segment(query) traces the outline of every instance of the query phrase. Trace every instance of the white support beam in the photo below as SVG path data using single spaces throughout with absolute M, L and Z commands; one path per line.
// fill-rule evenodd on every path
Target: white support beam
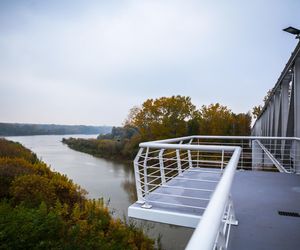
M 294 105 L 294 135 L 295 137 L 299 137 L 300 135 L 300 95 L 300 58 L 297 59 L 299 60 L 296 60 L 294 68 Z
M 294 136 L 299 138 L 300 134 L 300 58 L 296 58 L 298 59 L 295 61 L 294 70 L 294 102 Z M 296 141 L 295 150 L 294 167 L 296 172 L 300 174 L 300 158 L 298 153 L 300 150 L 300 143 Z
M 281 136 L 283 137 L 287 136 L 286 131 L 287 133 L 287 127 L 289 108 L 289 83 L 288 81 L 284 81 L 282 84 L 281 93 L 282 97 L 281 95 Z

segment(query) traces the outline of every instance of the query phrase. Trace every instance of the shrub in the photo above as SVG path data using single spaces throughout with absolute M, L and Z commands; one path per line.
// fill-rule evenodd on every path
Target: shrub
M 35 171 L 33 165 L 33 164 L 21 158 L 0 158 L 0 188 L 1 186 L 0 193 L 0 199 L 9 196 L 9 188 L 11 184 L 15 177 L 22 176 L 20 175 L 33 174 Z
M 14 204 L 18 204 L 23 203 L 29 207 L 35 207 L 39 206 L 41 202 L 45 202 L 49 206 L 54 206 L 56 199 L 55 191 L 52 185 L 50 185 L 50 180 L 44 177 L 37 175 L 25 175 L 16 178 L 12 183 L 10 189 L 10 195 L 12 196 L 12 200 Z
M 10 152 L 23 152 L 24 148 L 17 144 L 3 140 L 2 147 L 6 142 L 10 149 L 6 151 L 8 154 L 1 152 L 0 165 L 0 194 L 2 194 L 0 202 L 0 249 L 117 249 L 153 249 L 154 242 L 146 237 L 142 231 L 119 220 L 112 218 L 107 207 L 105 207 L 102 200 L 88 200 L 85 196 L 86 192 L 79 186 L 75 184 L 64 175 L 57 173 L 51 171 L 47 165 L 39 161 L 34 161 L 29 156 L 32 154 L 15 154 Z M 12 149 L 17 146 L 18 150 Z
M 62 237 L 64 236 L 65 224 L 60 215 L 54 211 L 48 211 L 45 203 L 43 203 L 37 208 L 30 208 L 22 206 L 19 206 L 15 208 L 6 202 L 0 202 L 0 249 L 62 249 Z
M 39 161 L 36 155 L 37 154 L 32 153 L 30 150 L 25 148 L 19 143 L 5 140 L 5 139 L 0 138 L 0 157 L 18 158 L 22 158 L 32 163 L 35 163 Z

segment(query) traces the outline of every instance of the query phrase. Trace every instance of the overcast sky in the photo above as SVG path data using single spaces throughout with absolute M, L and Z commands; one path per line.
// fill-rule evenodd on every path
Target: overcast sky
M 186 95 L 192 97 L 192 102 L 198 106 L 218 102 L 229 107 L 235 112 L 247 112 L 255 105 L 260 104 L 268 89 L 273 87 L 297 42 L 292 35 L 281 30 L 289 25 L 300 28 L 300 1 L 283 0 L 225 1 L 175 0 L 69 1 L 21 1 L 1 0 L 0 5 L 0 122 L 50 123 L 67 124 L 121 125 L 132 106 L 141 104 L 148 98 L 176 95 Z

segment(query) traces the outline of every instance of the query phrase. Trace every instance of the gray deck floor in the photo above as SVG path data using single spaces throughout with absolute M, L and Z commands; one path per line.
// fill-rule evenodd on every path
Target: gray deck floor
M 190 169 L 183 172 L 183 174 L 174 178 L 152 192 L 146 197 L 148 204 L 152 206 L 150 209 L 141 208 L 141 204 L 136 203 L 129 207 L 128 212 L 130 217 L 166 223 L 189 227 L 196 227 L 199 221 L 220 178 L 221 172 L 215 169 Z
M 239 221 L 239 226 L 233 226 L 230 237 L 229 248 L 235 250 L 241 249 L 270 250 L 279 250 L 300 249 L 300 217 L 291 217 L 278 215 L 278 211 L 287 211 L 300 213 L 300 175 L 252 171 L 246 171 L 242 172 L 237 172 L 235 176 L 232 188 L 232 196 L 237 218 Z
M 300 249 L 300 217 L 279 216 L 278 211 L 283 211 L 300 213 L 300 175 L 255 171 L 237 171 L 233 183 L 231 190 L 232 197 L 237 218 L 239 222 L 239 226 L 232 226 L 229 244 L 229 249 L 238 250 L 243 249 L 270 250 Z M 208 201 L 195 200 L 161 195 L 157 195 L 157 193 L 209 198 L 212 192 L 205 192 L 182 189 L 174 189 L 170 186 L 179 186 L 208 189 L 214 189 L 216 183 L 201 182 L 184 180 L 174 179 L 167 183 L 168 187 L 160 188 L 148 196 L 152 209 L 141 209 L 141 204 L 134 204 L 129 209 L 129 216 L 137 218 L 190 227 L 195 227 L 201 217 L 204 210 L 191 208 L 194 206 L 206 206 Z M 186 171 L 181 177 L 195 179 L 205 179 L 218 180 L 221 174 Z M 158 203 L 155 202 L 162 202 L 176 204 L 184 204 L 192 207 L 184 207 Z

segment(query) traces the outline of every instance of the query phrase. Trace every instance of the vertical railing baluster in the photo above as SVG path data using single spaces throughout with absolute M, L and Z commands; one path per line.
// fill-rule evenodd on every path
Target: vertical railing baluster
M 243 169 L 243 164 L 244 166 L 243 162 L 244 164 L 244 141 L 242 138 L 242 144 L 241 157 L 241 169 Z
M 178 172 L 180 176 L 182 173 L 181 161 L 180 156 L 180 152 L 178 148 L 176 151 L 177 162 L 178 168 Z
M 199 150 L 197 150 L 197 161 L 196 166 L 198 169 L 199 165 Z M 197 140 L 197 145 L 201 144 L 200 143 L 199 137 Z
M 134 160 L 134 168 L 135 180 L 136 184 L 137 196 L 138 200 L 137 203 L 139 203 L 143 204 L 144 202 L 142 190 L 140 176 L 139 167 L 138 165 L 139 159 L 144 149 L 142 148 L 140 148 L 137 155 Z
M 159 159 L 160 167 L 161 179 L 161 183 L 164 184 L 166 183 L 165 174 L 164 168 L 164 164 L 163 157 L 164 149 L 161 149 L 159 153 Z
M 224 150 L 222 150 L 222 154 L 221 165 L 221 170 L 223 170 L 224 164 Z
M 187 150 L 188 154 L 188 158 L 189 168 L 192 168 L 193 167 L 192 160 L 191 151 L 189 150 Z M 193 140 L 193 139 L 194 138 L 190 139 L 189 144 L 191 144 Z
M 149 147 L 147 147 L 144 160 L 143 164 L 144 174 L 144 187 L 145 195 L 147 194 L 148 196 L 148 183 L 147 168 L 147 164 L 149 151 Z

